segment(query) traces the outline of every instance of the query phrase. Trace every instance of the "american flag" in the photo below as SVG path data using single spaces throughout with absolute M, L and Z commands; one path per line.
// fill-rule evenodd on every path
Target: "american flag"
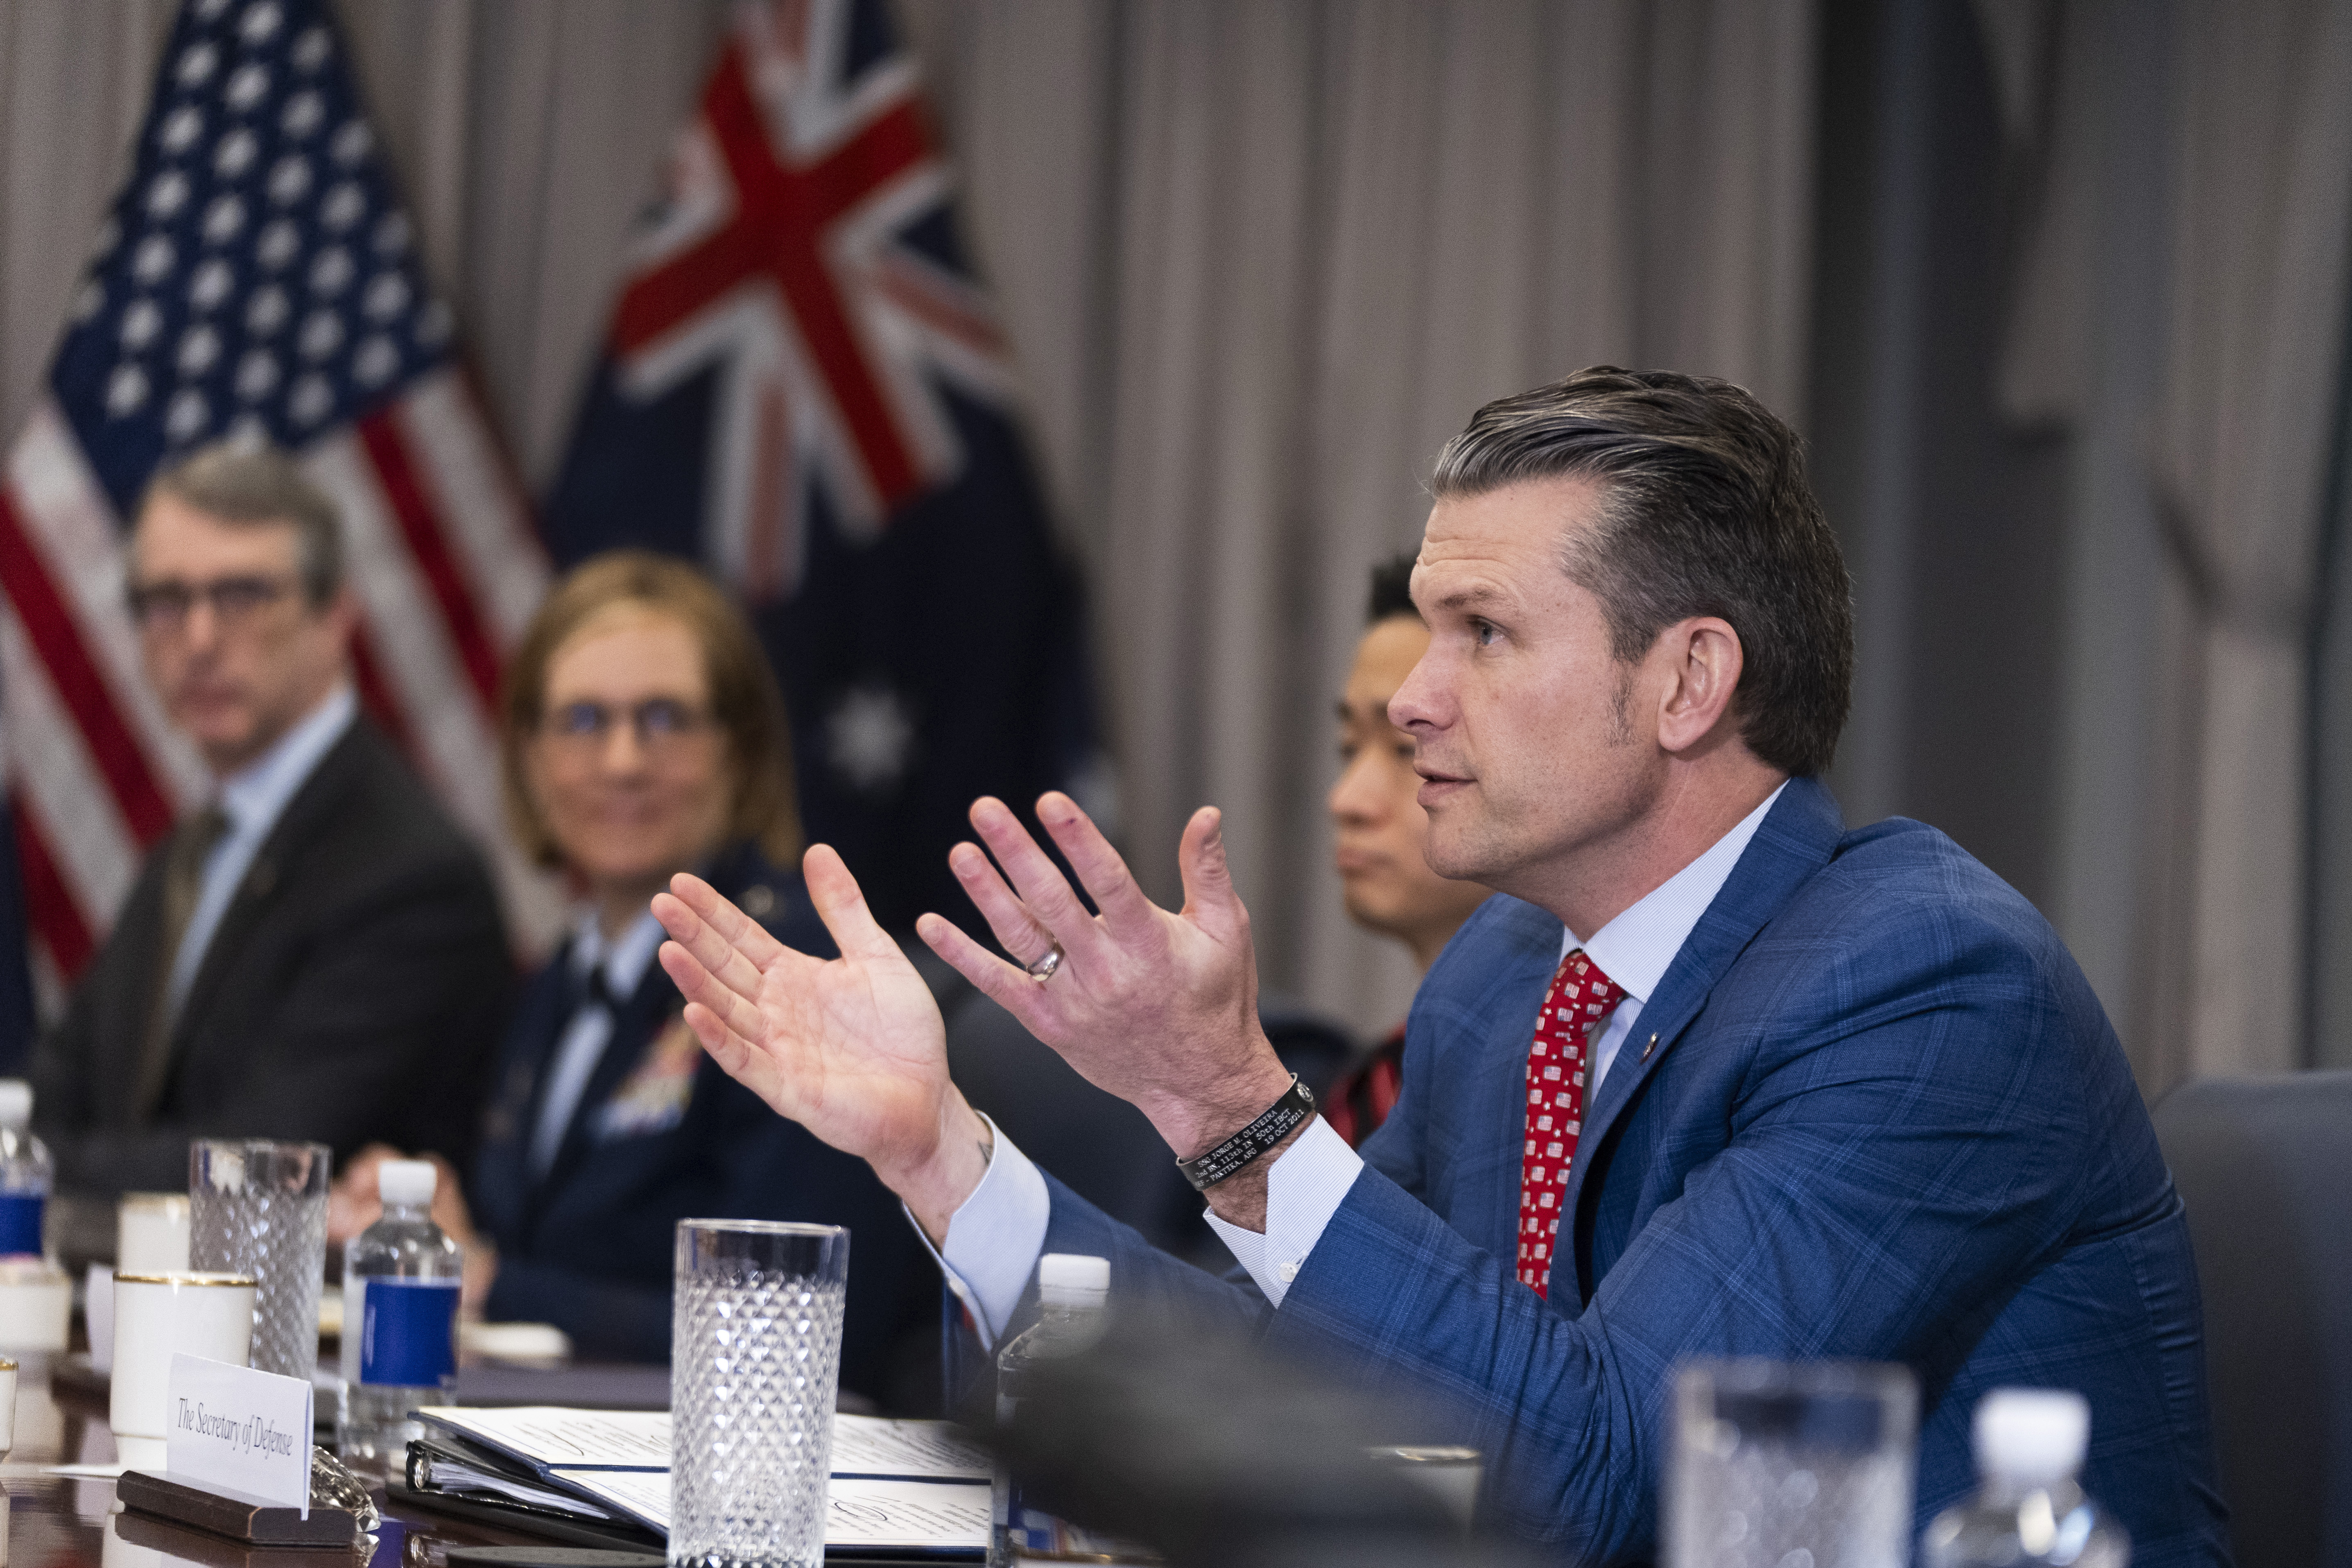
M 917 69 L 880 0 L 772 0 L 740 5 L 694 116 L 672 148 L 663 191 L 628 256 L 603 357 L 544 517 L 551 549 L 564 563 L 614 545 L 636 543 L 700 559 L 745 597 L 778 668 L 793 718 L 803 807 L 811 835 L 843 850 L 885 922 L 902 923 L 925 908 L 966 919 L 971 908 L 943 866 L 972 796 L 990 792 L 1024 805 L 1047 786 L 1081 787 L 1097 773 L 1083 615 L 1029 460 L 1009 353 L 958 235 L 950 171 L 927 121 Z
M 129 175 L 104 222 L 40 401 L 0 475 L 0 662 L 8 773 L 37 983 L 52 998 L 94 952 L 151 845 L 210 789 L 208 775 L 143 684 L 125 600 L 121 541 L 145 482 L 162 461 L 227 436 L 261 437 L 292 450 L 342 510 L 350 577 L 364 609 L 355 674 L 364 705 L 498 859 L 510 914 L 526 931 L 547 927 L 554 894 L 508 849 L 499 817 L 493 707 L 499 661 L 542 595 L 548 570 L 510 468 L 453 348 L 451 312 L 423 275 L 415 237 L 359 99 L 341 38 L 320 0 L 186 0 L 165 47 Z

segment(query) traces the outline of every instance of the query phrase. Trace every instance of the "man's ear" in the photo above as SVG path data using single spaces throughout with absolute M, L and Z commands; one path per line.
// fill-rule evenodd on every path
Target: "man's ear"
M 1659 715 L 1658 742 L 1665 751 L 1680 753 L 1695 749 L 1726 725 L 1735 725 L 1734 699 L 1744 667 L 1744 653 L 1736 630 L 1721 617 L 1697 616 L 1677 623 L 1661 634 L 1656 652 L 1665 663 L 1665 679 Z

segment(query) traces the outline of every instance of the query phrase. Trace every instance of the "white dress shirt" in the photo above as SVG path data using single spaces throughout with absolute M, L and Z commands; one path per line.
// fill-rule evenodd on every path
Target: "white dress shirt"
M 616 1019 L 609 1005 L 585 998 L 574 1010 L 556 1047 L 528 1152 L 533 1177 L 544 1176 L 553 1163 L 589 1080 L 610 1041 Z M 583 982 L 601 966 L 604 996 L 618 1004 L 634 995 L 666 933 L 649 910 L 637 917 L 620 937 L 607 943 L 593 910 L 580 915 L 567 958 L 574 983 Z
M 199 890 L 169 974 L 167 999 L 172 1011 L 177 1012 L 238 886 L 289 804 L 352 723 L 358 710 L 352 688 L 341 683 L 257 759 L 220 783 L 218 804 L 227 820 L 227 829 L 208 853 L 199 879 Z
M 1733 868 L 1785 784 L 1702 854 L 1586 941 L 1564 931 L 1560 956 L 1579 947 L 1626 994 L 1601 1030 L 1595 1050 L 1586 1101 L 1590 1106 L 1651 994 Z M 992 1160 L 978 1186 L 953 1215 L 939 1258 L 950 1288 L 970 1310 L 992 1347 L 1017 1305 L 1042 1247 L 1050 1215 L 1050 1197 L 1034 1163 L 999 1132 Z M 1273 1306 L 1279 1309 L 1291 1282 L 1363 1167 L 1361 1157 L 1319 1116 L 1269 1167 L 1265 1232 L 1248 1231 L 1207 1212 L 1207 1221 Z

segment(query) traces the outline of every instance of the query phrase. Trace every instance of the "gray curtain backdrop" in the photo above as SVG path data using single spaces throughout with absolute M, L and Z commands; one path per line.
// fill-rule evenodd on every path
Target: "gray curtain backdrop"
M 1597 361 L 1668 364 L 1731 376 L 1788 412 L 1803 406 L 1814 50 L 1812 0 L 1004 0 L 986 5 L 914 0 L 901 11 L 929 70 L 944 135 L 968 184 L 967 225 L 1024 366 L 1033 426 L 1068 540 L 1091 569 L 1099 678 L 1119 776 L 1120 831 L 1149 889 L 1175 899 L 1172 849 L 1182 817 L 1203 801 L 1222 805 L 1267 980 L 1374 1032 L 1399 1016 L 1414 981 L 1402 953 L 1354 932 L 1340 912 L 1320 800 L 1334 773 L 1328 713 L 1353 646 L 1369 564 L 1417 539 L 1427 463 L 1479 402 Z M 432 258 L 529 482 L 551 473 L 601 326 L 623 235 L 698 88 L 727 10 L 718 0 L 341 0 L 338 8 Z M 83 254 L 118 177 L 172 6 L 163 0 L 0 1 L 0 429 L 14 433 L 34 396 Z
M 1786 412 L 1802 407 L 1811 219 L 1813 6 L 1809 0 L 1258 3 L 1255 0 L 1030 0 L 983 5 L 922 0 L 905 8 L 932 62 L 942 115 L 969 179 L 971 226 L 1025 364 L 1037 428 L 1059 499 L 1090 567 L 1123 806 L 1123 838 L 1147 889 L 1177 898 L 1171 850 L 1183 817 L 1203 802 L 1220 805 L 1267 978 L 1373 1032 L 1400 1017 L 1414 979 L 1402 952 L 1354 932 L 1340 911 L 1321 800 L 1335 772 L 1329 714 L 1359 629 L 1369 564 L 1418 540 L 1428 462 L 1478 403 L 1592 363 L 1666 363 L 1734 377 Z
M 2021 271 L 2001 391 L 2015 419 L 2059 421 L 2074 438 L 2064 683 L 2066 754 L 2057 841 L 2063 848 L 2053 913 L 2116 1016 L 2147 1093 L 2203 1073 L 2279 1070 L 2349 1058 L 2314 1025 L 2347 1016 L 2342 931 L 2312 891 L 2314 798 L 2345 800 L 2344 760 L 2313 755 L 2313 642 L 2324 599 L 2322 540 L 2340 447 L 2352 243 L 2352 5 L 2344 0 L 2186 0 L 2167 8 L 2092 0 L 2042 7 L 2045 28 L 2006 27 L 2019 50 L 2042 39 L 2051 53 L 2010 73 L 2051 84 L 2041 122 L 2021 127 L 2044 171 Z

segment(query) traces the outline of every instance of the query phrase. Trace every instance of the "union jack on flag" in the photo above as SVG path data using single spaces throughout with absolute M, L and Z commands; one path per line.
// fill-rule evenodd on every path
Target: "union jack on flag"
M 887 922 L 931 908 L 960 918 L 966 905 L 942 865 L 972 796 L 990 792 L 1025 805 L 1044 787 L 1076 784 L 1094 756 L 1084 642 L 1075 583 L 1055 544 L 1021 429 L 1007 350 L 957 235 L 950 173 L 925 115 L 917 71 L 879 0 L 779 0 L 743 5 L 665 171 L 662 196 L 631 248 L 600 364 L 544 516 L 551 550 L 565 563 L 613 545 L 641 544 L 702 560 L 750 605 L 781 674 L 793 721 L 803 812 L 812 836 L 844 850 Z
M 150 847 L 212 786 L 192 748 L 169 727 L 142 680 L 125 603 L 121 539 L 146 482 L 162 461 L 226 436 L 254 435 L 292 449 L 342 511 L 351 583 L 364 607 L 354 667 L 365 707 L 498 858 L 510 912 L 539 927 L 551 916 L 551 892 L 502 847 L 492 714 L 499 661 L 543 594 L 548 569 L 511 471 L 453 351 L 451 313 L 423 276 L 414 236 L 357 95 L 341 41 L 321 0 L 187 0 L 166 43 L 129 174 L 104 223 L 38 405 L 0 474 L 0 640 L 9 784 L 37 974 L 50 995 L 91 956 Z

